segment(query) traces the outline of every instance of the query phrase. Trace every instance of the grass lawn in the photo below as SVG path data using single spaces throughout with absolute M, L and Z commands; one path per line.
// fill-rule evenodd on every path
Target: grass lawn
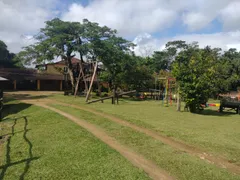
M 141 126 L 143 126 L 161 133 L 165 135 L 185 142 L 201 148 L 218 155 L 226 158 L 230 161 L 239 165 L 240 165 L 240 116 L 235 114 L 234 112 L 227 112 L 223 114 L 218 113 L 216 108 L 214 109 L 207 108 L 209 109 L 204 110 L 202 114 L 192 114 L 188 112 L 176 112 L 174 106 L 170 107 L 163 107 L 161 101 L 134 101 L 122 100 L 119 105 L 111 105 L 109 99 L 103 103 L 97 103 L 86 105 L 83 98 L 68 97 L 60 95 L 54 95 L 52 98 L 68 103 L 83 105 L 91 108 L 117 116 L 125 120 Z
M 4 121 L 0 123 L 1 127 L 0 136 L 4 137 L 0 142 L 0 179 L 8 180 L 23 179 L 90 179 L 88 180 L 97 179 L 149 179 L 149 177 L 141 170 L 135 167 L 117 152 L 106 145 L 89 133 L 77 125 L 61 116 L 49 110 L 34 106 L 29 106 L 20 102 L 20 104 L 10 105 L 11 109 L 6 111 L 9 114 Z
M 217 180 L 235 179 L 239 179 L 240 176 L 235 176 L 229 173 L 225 170 L 218 168 L 213 165 L 180 151 L 174 149 L 164 144 L 141 133 L 135 131 L 130 128 L 122 126 L 109 120 L 81 110 L 59 105 L 53 104 L 51 106 L 78 117 L 86 120 L 101 127 L 107 131 L 109 135 L 115 138 L 122 143 L 130 147 L 136 151 L 142 154 L 147 158 L 153 161 L 155 161 L 158 166 L 168 171 L 172 175 L 178 179 L 185 180 L 202 180 L 202 179 L 206 180 L 219 179 Z

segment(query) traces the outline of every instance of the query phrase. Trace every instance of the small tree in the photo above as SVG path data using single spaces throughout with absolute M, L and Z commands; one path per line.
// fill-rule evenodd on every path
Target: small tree
M 214 86 L 214 82 L 213 78 L 216 74 L 216 68 L 215 64 L 216 62 L 216 58 L 214 54 L 210 48 L 206 47 L 205 49 L 201 49 L 195 44 L 194 46 L 190 45 L 187 49 L 180 52 L 176 58 L 176 60 L 173 64 L 173 73 L 179 85 L 181 90 L 180 92 L 191 112 L 195 112 L 201 108 L 201 104 L 206 102 L 210 96 L 213 90 Z M 179 67 L 178 61 L 182 61 Z

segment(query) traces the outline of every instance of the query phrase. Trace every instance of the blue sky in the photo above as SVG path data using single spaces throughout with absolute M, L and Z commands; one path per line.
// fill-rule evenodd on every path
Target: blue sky
M 120 35 L 137 44 L 136 52 L 142 55 L 144 49 L 158 50 L 162 49 L 167 41 L 182 39 L 188 42 L 198 41 L 200 46 L 204 46 L 208 45 L 220 47 L 225 50 L 234 47 L 240 50 L 240 0 L 186 0 L 182 1 L 176 0 L 91 0 L 23 0 L 20 2 L 13 0 L 2 0 L 0 3 L 0 21 L 1 25 L 0 30 L 0 39 L 5 41 L 11 51 L 16 52 L 20 51 L 22 47 L 32 43 L 31 36 L 37 33 L 41 27 L 44 27 L 44 22 L 57 16 L 63 20 L 70 21 L 77 21 L 81 22 L 84 17 L 92 21 L 97 22 L 101 25 L 106 25 L 114 29 L 117 29 Z

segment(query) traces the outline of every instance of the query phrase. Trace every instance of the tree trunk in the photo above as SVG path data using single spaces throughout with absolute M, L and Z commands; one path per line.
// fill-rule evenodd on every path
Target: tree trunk
M 116 86 L 114 85 L 113 89 L 113 93 L 112 104 L 115 104 L 116 100 Z
M 81 51 L 79 52 L 81 61 L 80 64 L 80 72 L 82 75 L 85 87 L 85 92 L 88 92 L 88 88 L 87 83 L 85 77 L 83 64 L 84 60 L 83 62 L 83 56 Z
M 180 88 L 178 85 L 177 99 L 177 111 L 181 111 L 181 105 L 180 92 Z
M 72 69 L 70 70 L 69 68 L 68 73 L 70 77 L 72 88 L 72 94 L 74 94 L 75 86 L 75 81 L 73 75 Z
M 73 75 L 73 71 L 72 60 L 71 62 L 72 56 L 71 57 L 70 53 L 66 56 L 62 56 L 63 60 L 64 58 L 65 63 L 68 68 L 68 74 L 69 74 L 72 87 L 72 94 L 74 94 L 75 86 L 75 80 Z
M 196 113 L 197 107 L 196 109 L 196 104 L 194 103 L 190 103 L 192 104 L 188 104 L 190 105 L 188 106 L 191 113 Z
M 88 87 L 85 77 L 84 70 L 82 65 L 82 61 L 80 64 L 81 68 L 80 66 L 80 72 L 82 75 L 85 87 L 85 92 L 88 92 Z
M 87 103 L 91 92 L 93 83 L 95 78 L 96 73 L 98 64 L 98 62 L 96 62 L 94 69 L 94 70 L 91 81 L 90 86 L 86 97 L 86 101 Z
M 98 95 L 101 96 L 101 83 L 99 81 L 97 74 L 96 75 L 97 82 L 98 90 Z

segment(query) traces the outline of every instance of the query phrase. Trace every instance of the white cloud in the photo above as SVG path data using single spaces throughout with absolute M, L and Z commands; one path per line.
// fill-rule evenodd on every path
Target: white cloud
M 11 51 L 18 52 L 24 46 L 33 43 L 31 39 L 25 38 L 21 35 L 32 35 L 38 32 L 41 27 L 44 27 L 44 22 L 52 18 L 60 13 L 63 20 L 80 21 L 84 18 L 91 20 L 118 30 L 120 34 L 126 38 L 132 39 L 139 34 L 145 36 L 140 42 L 144 47 L 144 44 L 150 47 L 149 49 L 160 49 L 168 39 L 183 38 L 195 40 L 201 42 L 207 42 L 224 47 L 237 45 L 236 39 L 232 38 L 231 32 L 239 32 L 240 28 L 240 11 L 237 10 L 240 8 L 240 0 L 186 0 L 182 1 L 178 0 L 96 0 L 90 0 L 88 5 L 84 6 L 79 3 L 67 4 L 70 2 L 61 2 L 58 0 L 0 0 L 0 39 L 5 41 Z M 211 25 L 212 21 L 216 19 L 223 24 L 224 33 L 216 34 L 199 34 L 183 35 L 166 39 L 155 39 L 151 34 L 159 33 L 170 28 L 176 23 L 185 25 L 189 31 L 194 32 L 207 28 Z M 149 35 L 144 34 L 145 32 Z
M 152 36 L 144 34 L 142 35 L 137 36 L 133 42 L 137 45 L 135 49 L 135 53 L 138 55 L 143 55 L 150 46 L 152 51 L 155 51 L 164 49 L 165 45 L 168 41 L 179 40 L 183 40 L 187 42 L 188 43 L 195 41 L 199 42 L 199 46 L 202 47 L 207 47 L 205 46 L 209 45 L 212 47 L 218 47 L 223 49 L 221 50 L 227 50 L 230 48 L 235 48 L 240 51 L 240 31 L 234 31 L 232 32 L 225 32 L 210 34 L 189 34 L 181 35 L 170 38 L 165 38 L 161 39 L 153 38 Z
M 240 6 L 240 1 L 237 1 L 233 2 L 226 7 L 221 11 L 221 17 L 223 24 L 224 30 L 228 31 L 229 30 L 240 29 L 240 10 L 239 12 Z
M 158 39 L 154 38 L 149 34 L 148 33 L 144 33 L 139 35 L 133 40 L 133 42 L 136 46 L 137 45 L 134 49 L 135 54 L 137 55 L 146 57 L 147 56 L 151 56 L 154 51 L 159 50 L 161 50 L 165 47 L 160 47 L 163 46 L 162 42 Z
M 13 0 L 0 0 L 0 39 L 4 41 L 8 45 L 9 51 L 16 52 L 20 51 L 22 46 L 25 46 L 31 43 L 31 40 L 27 40 L 22 36 L 25 34 L 35 34 L 40 28 L 44 26 L 44 22 L 51 17 L 55 12 L 51 10 L 56 0 L 40 0 L 42 1 L 34 0 L 23 0 L 19 1 Z
M 204 47 L 208 45 L 212 46 L 213 47 L 219 47 L 225 50 L 229 49 L 231 47 L 235 47 L 231 45 L 235 44 L 236 45 L 235 48 L 239 47 L 240 43 L 240 31 L 235 31 L 233 32 L 225 32 L 210 34 L 193 34 L 177 36 L 171 39 L 175 40 L 180 39 L 190 43 L 190 42 L 197 41 L 199 42 L 200 47 Z
M 187 26 L 190 31 L 200 30 L 210 25 L 213 20 L 217 19 L 221 19 L 225 29 L 235 30 L 232 28 L 240 28 L 239 22 L 240 14 L 239 7 L 240 9 L 240 4 L 239 0 L 186 0 L 182 1 L 176 0 L 137 0 L 95 0 L 85 7 L 83 5 L 75 3 L 70 6 L 67 12 L 64 13 L 62 18 L 65 20 L 76 21 L 80 21 L 84 18 L 98 22 L 103 25 L 106 25 L 119 30 L 121 35 L 135 35 L 138 33 L 142 33 L 146 32 L 150 33 L 162 30 L 171 27 L 171 25 L 182 17 L 182 22 Z
M 62 18 L 65 20 L 76 21 L 82 21 L 83 18 L 86 18 L 92 21 L 98 22 L 102 25 L 106 25 L 119 31 L 121 35 L 129 36 L 134 35 L 137 33 L 141 33 L 145 32 L 152 33 L 170 27 L 177 17 L 177 12 L 173 9 L 169 8 L 169 3 L 165 0 L 149 0 L 151 1 L 141 0 L 137 1 L 133 0 L 97 0 L 99 1 L 94 0 L 88 7 L 84 7 L 80 4 L 75 3 L 70 6 L 68 12 L 64 13 Z
M 224 12 L 226 7 L 231 6 L 236 3 L 237 0 L 210 0 L 212 1 L 204 0 L 195 0 L 189 7 L 185 9 L 185 12 L 184 12 L 182 17 L 183 23 L 187 26 L 190 31 L 200 30 L 209 26 L 214 19 L 222 19 L 224 24 L 226 20 L 221 18 L 224 16 L 222 12 Z
M 212 20 L 213 19 L 209 18 L 210 17 L 202 13 L 191 12 L 189 13 L 183 14 L 183 21 L 185 25 L 187 25 L 190 31 L 193 31 L 201 29 L 207 26 Z

